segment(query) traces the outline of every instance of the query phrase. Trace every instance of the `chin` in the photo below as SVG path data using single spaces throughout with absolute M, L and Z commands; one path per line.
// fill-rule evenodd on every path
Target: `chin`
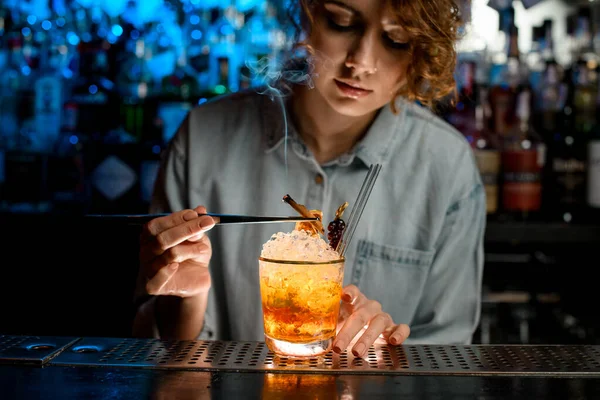
M 327 102 L 332 109 L 338 113 L 350 117 L 360 117 L 371 113 L 380 107 L 375 105 L 373 99 L 368 98 L 371 96 L 360 99 L 354 99 L 340 96 L 336 94 L 331 93 L 325 97 Z
M 351 99 L 341 99 L 330 102 L 330 104 L 335 111 L 343 115 L 351 117 L 360 117 L 371 113 L 380 108 L 380 106 L 374 107 L 373 103 L 365 104 L 367 102 L 362 102 Z

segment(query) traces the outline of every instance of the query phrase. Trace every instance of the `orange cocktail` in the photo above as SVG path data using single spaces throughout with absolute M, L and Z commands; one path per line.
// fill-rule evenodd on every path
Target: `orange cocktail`
M 266 345 L 275 353 L 286 356 L 307 357 L 319 355 L 330 350 L 335 336 L 341 299 L 344 270 L 344 259 L 333 251 L 327 251 L 325 257 L 320 249 L 316 254 L 306 253 L 303 257 L 288 248 L 285 258 L 307 258 L 306 261 L 260 257 L 259 262 L 259 270 Z M 313 240 L 305 237 L 301 231 L 294 234 L 300 242 Z M 310 251 L 312 246 L 306 246 Z

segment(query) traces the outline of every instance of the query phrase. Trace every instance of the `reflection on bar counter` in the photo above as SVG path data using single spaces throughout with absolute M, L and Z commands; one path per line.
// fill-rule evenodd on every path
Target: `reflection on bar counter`
M 107 1 L 97 2 L 74 0 L 27 2 L 8 0 L 0 3 L 0 210 L 35 212 L 145 212 L 161 152 L 191 108 L 220 95 L 263 85 L 269 74 L 277 72 L 279 57 L 292 44 L 294 31 L 287 12 L 289 1 L 241 0 L 224 2 L 212 0 Z M 487 190 L 489 219 L 553 221 L 564 223 L 584 223 L 595 220 L 600 210 L 600 130 L 598 122 L 599 90 L 600 10 L 597 2 L 459 0 L 462 22 L 456 70 L 458 100 L 454 106 L 449 99 L 436 110 L 471 142 Z

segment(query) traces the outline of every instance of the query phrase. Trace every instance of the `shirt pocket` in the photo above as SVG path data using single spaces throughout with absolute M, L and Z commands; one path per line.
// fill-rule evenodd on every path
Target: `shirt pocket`
M 383 311 L 389 313 L 396 323 L 410 323 L 420 299 L 435 252 L 378 244 L 364 240 L 360 240 L 357 245 L 354 267 L 351 271 L 351 283 L 357 286 L 366 297 L 381 303 Z

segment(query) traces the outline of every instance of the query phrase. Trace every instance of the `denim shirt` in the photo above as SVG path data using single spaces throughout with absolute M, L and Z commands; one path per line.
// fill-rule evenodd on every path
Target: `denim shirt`
M 336 209 L 346 201 L 350 203 L 345 215 L 349 215 L 369 166 L 381 162 L 382 169 L 346 253 L 344 285 L 354 284 L 370 299 L 378 301 L 395 322 L 410 324 L 412 334 L 405 343 L 440 344 L 469 344 L 479 323 L 484 255 L 483 244 L 486 216 L 485 195 L 471 148 L 459 132 L 424 107 L 398 99 L 398 113 L 394 114 L 389 106 L 383 107 L 364 137 L 351 151 L 324 165 L 320 165 L 299 137 L 278 99 L 253 91 L 224 96 L 199 106 L 191 111 L 165 151 L 156 184 L 150 212 L 169 212 L 204 205 L 209 212 L 256 215 L 298 215 L 282 198 L 287 194 L 310 209 L 322 209 L 325 224 L 334 217 Z M 218 226 L 208 232 L 214 250 L 210 265 L 212 283 L 201 339 L 264 341 L 258 270 L 258 260 L 263 244 L 276 232 L 294 230 L 292 223 Z

